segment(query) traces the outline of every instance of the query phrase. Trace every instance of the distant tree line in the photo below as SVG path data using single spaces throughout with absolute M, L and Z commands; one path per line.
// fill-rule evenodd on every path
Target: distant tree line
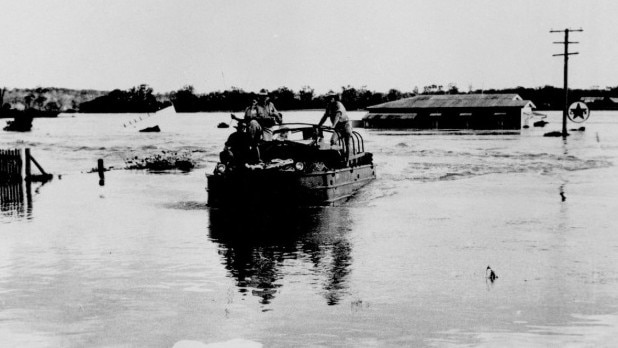
M 192 86 L 186 86 L 180 90 L 170 93 L 169 97 L 178 112 L 231 111 L 240 111 L 249 105 L 256 94 L 234 87 L 230 90 L 212 92 L 205 94 L 197 94 Z M 391 89 L 386 93 L 371 91 L 365 87 L 357 88 L 350 86 L 341 87 L 338 92 L 342 102 L 348 110 L 362 110 L 369 106 L 418 95 L 463 94 L 454 83 L 446 86 L 438 85 L 430 85 L 422 87 L 422 93 L 417 86 L 410 92 L 403 92 L 396 89 Z M 470 87 L 467 93 L 484 94 L 496 94 L 515 93 L 520 95 L 523 99 L 532 101 L 539 110 L 562 110 L 564 103 L 564 89 L 551 86 L 531 88 L 520 87 L 503 89 L 475 90 Z M 324 108 L 326 95 L 316 95 L 313 88 L 306 86 L 296 92 L 286 87 L 281 87 L 268 93 L 279 110 L 317 109 Z M 569 98 L 571 102 L 579 100 L 583 97 L 618 97 L 618 86 L 603 90 L 593 89 L 569 89 Z
M 546 85 L 542 87 L 530 88 L 520 87 L 501 89 L 489 89 L 485 90 L 469 88 L 468 94 L 518 94 L 522 99 L 532 101 L 539 110 L 562 110 L 565 102 L 564 97 L 564 89 Z M 618 97 L 618 86 L 614 87 L 609 87 L 605 89 L 569 89 L 569 103 L 578 101 L 585 97 L 591 97 L 614 98 Z M 441 85 L 434 85 L 424 86 L 422 94 L 462 94 L 454 83 L 445 87 Z M 418 88 L 415 88 L 414 93 L 419 95 Z
M 77 90 L 50 87 L 46 88 L 39 87 L 32 89 L 3 89 L 4 93 L 2 100 L 3 108 L 32 109 L 47 111 L 98 113 L 152 112 L 174 103 L 177 112 L 240 111 L 249 105 L 255 94 L 236 87 L 229 90 L 204 93 L 196 93 L 193 86 L 186 86 L 176 91 L 163 94 L 154 94 L 152 89 L 145 83 L 127 90 L 116 89 L 110 92 L 91 90 Z M 432 84 L 421 88 L 416 87 L 411 91 L 403 91 L 392 89 L 385 93 L 368 90 L 365 86 L 358 88 L 348 85 L 334 91 L 341 95 L 341 100 L 348 110 L 362 110 L 366 107 L 417 95 L 477 93 L 516 93 L 526 100 L 530 100 L 541 110 L 562 110 L 564 103 L 564 89 L 551 86 L 531 88 L 522 87 L 482 90 L 469 87 L 467 92 L 461 92 L 455 84 L 445 86 Z M 283 87 L 270 91 L 270 95 L 277 108 L 282 110 L 323 109 L 326 103 L 326 94 L 317 94 L 313 88 L 305 86 L 298 91 Z M 584 97 L 618 98 L 618 86 L 604 89 L 569 89 L 569 99 L 572 103 Z
M 37 87 L 30 89 L 22 89 L 14 88 L 12 89 L 0 88 L 3 92 L 0 101 L 2 105 L 3 109 L 14 109 L 21 110 L 34 109 L 39 111 L 66 112 L 76 111 L 81 103 L 88 101 L 100 96 L 109 93 L 105 91 L 89 90 L 80 90 L 52 87 Z
M 142 84 L 125 91 L 115 89 L 108 94 L 83 103 L 79 105 L 79 111 L 85 113 L 141 113 L 154 112 L 166 106 L 172 104 L 168 101 L 160 101 L 153 93 L 153 89 L 146 84 Z
M 196 94 L 192 86 L 186 86 L 180 90 L 170 93 L 170 99 L 174 105 L 177 112 L 233 111 L 240 111 L 250 105 L 256 94 L 252 92 L 248 92 L 233 86 L 231 90 L 211 92 L 204 94 Z M 325 108 L 326 94 L 317 95 L 312 87 L 304 86 L 297 92 L 285 87 L 281 87 L 268 93 L 278 109 L 283 110 L 316 109 Z M 387 93 L 383 93 L 370 91 L 364 87 L 358 88 L 347 86 L 338 91 L 342 102 L 348 110 L 356 110 L 363 109 L 368 106 L 395 100 L 415 95 L 412 93 L 407 93 L 392 89 Z M 266 92 L 264 88 L 258 92 Z
M 477 90 L 471 93 L 515 93 L 520 95 L 523 99 L 532 101 L 539 110 L 562 110 L 565 102 L 564 97 L 564 89 L 551 86 L 543 86 L 545 87 L 530 88 L 520 87 L 497 90 L 492 89 L 483 91 Z M 581 100 L 584 97 L 595 97 L 614 98 L 618 97 L 618 86 L 607 88 L 603 90 L 599 89 L 569 89 L 568 94 L 569 103 Z

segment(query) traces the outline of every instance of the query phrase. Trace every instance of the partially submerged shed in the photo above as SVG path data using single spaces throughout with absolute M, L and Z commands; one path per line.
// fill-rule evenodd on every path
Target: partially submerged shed
M 369 112 L 363 119 L 363 127 L 368 128 L 409 128 L 432 129 L 500 129 L 519 130 L 522 125 L 522 120 L 530 117 L 535 106 L 531 101 L 523 100 L 518 94 L 460 94 L 456 95 L 420 95 L 368 107 Z

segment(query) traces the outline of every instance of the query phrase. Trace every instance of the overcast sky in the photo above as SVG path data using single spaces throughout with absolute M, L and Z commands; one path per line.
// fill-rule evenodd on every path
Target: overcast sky
M 297 90 L 306 85 L 313 87 L 319 93 L 349 85 L 384 92 L 393 87 L 408 92 L 417 86 L 454 83 L 462 90 L 512 87 L 563 86 L 563 58 L 551 56 L 564 50 L 552 41 L 563 41 L 563 34 L 549 34 L 550 29 L 583 28 L 582 33 L 572 33 L 571 39 L 581 43 L 570 47 L 581 53 L 570 58 L 569 86 L 573 88 L 618 86 L 618 1 L 532 0 L 375 1 L 205 0 L 160 1 L 150 0 L 48 0 L 42 1 L 0 0 L 0 86 L 23 88 L 41 86 L 103 89 L 126 89 L 145 82 L 159 92 L 176 90 L 190 83 L 199 92 L 221 90 L 235 86 L 247 91 L 284 86 Z

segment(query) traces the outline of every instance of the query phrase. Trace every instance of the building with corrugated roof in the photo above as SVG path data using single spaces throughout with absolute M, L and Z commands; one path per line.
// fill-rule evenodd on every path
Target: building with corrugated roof
M 534 115 L 532 110 L 537 107 L 530 101 L 524 100 L 517 94 L 459 94 L 455 95 L 420 95 L 368 107 L 369 112 L 363 119 L 363 127 L 368 128 L 409 128 L 432 129 L 498 129 L 519 130 L 522 126 L 522 120 L 526 120 Z

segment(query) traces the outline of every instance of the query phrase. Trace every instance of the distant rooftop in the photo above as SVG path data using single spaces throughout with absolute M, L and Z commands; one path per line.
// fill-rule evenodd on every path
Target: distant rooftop
M 594 103 L 603 102 L 618 103 L 618 98 L 610 97 L 601 97 L 597 96 L 593 97 L 588 96 L 586 97 L 581 97 L 580 100 L 581 101 L 585 103 Z
M 434 108 L 468 108 L 491 107 L 523 107 L 528 106 L 535 107 L 533 103 L 523 99 L 517 94 L 456 94 L 452 95 L 420 95 L 389 102 L 368 107 L 369 110 L 386 109 L 411 109 Z

